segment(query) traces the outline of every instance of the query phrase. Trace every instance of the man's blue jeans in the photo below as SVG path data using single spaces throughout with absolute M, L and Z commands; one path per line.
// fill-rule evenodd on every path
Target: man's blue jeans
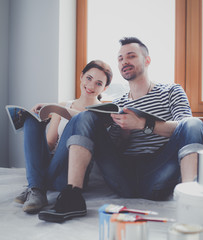
M 178 153 L 181 148 L 189 144 L 196 143 L 202 144 L 203 129 L 202 122 L 196 118 L 188 118 L 181 121 L 175 130 L 168 143 L 164 145 L 160 151 L 154 154 L 144 154 L 134 157 L 126 156 L 115 147 L 112 142 L 105 127 L 101 114 L 86 111 L 79 114 L 72 118 L 66 126 L 56 151 L 52 160 L 50 154 L 47 150 L 47 146 L 45 136 L 45 132 L 43 124 L 39 132 L 44 133 L 36 138 L 36 131 L 32 130 L 31 135 L 27 137 L 26 123 L 29 129 L 30 127 L 26 120 L 25 128 L 25 151 L 27 171 L 28 181 L 31 186 L 43 186 L 46 188 L 53 188 L 59 190 L 63 188 L 67 181 L 68 157 L 68 152 L 69 146 L 73 144 L 80 145 L 88 149 L 93 154 L 93 159 L 98 165 L 107 184 L 117 193 L 121 196 L 131 198 L 136 197 L 157 200 L 163 200 L 169 196 L 178 182 L 180 182 L 180 168 L 178 158 Z M 29 138 L 39 139 L 32 144 L 26 141 Z M 29 156 L 39 151 L 35 158 Z M 36 144 L 40 150 L 33 151 Z M 30 145 L 32 151 L 30 151 L 26 145 Z

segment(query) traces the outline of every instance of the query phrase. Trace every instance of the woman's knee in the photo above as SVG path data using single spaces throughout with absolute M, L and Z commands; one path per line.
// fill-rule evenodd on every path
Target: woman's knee
M 38 120 L 31 116 L 28 116 L 25 121 L 24 124 L 24 133 L 26 136 L 26 133 L 30 133 L 34 134 L 37 133 L 41 132 L 40 133 L 44 132 L 48 123 L 48 121 L 46 122 L 39 122 Z
M 25 128 L 30 127 L 34 127 L 39 125 L 41 123 L 33 117 L 32 116 L 28 116 L 25 120 L 24 125 Z

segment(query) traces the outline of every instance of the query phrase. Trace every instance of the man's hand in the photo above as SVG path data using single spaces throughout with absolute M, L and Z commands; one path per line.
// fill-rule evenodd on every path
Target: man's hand
M 127 114 L 111 114 L 111 116 L 114 122 L 119 125 L 122 129 L 131 130 L 136 129 L 140 130 L 144 129 L 145 124 L 146 120 L 145 118 L 138 117 L 134 112 L 126 108 L 123 109 L 123 111 Z
M 122 129 L 127 130 L 131 130 L 135 129 L 139 130 L 143 130 L 145 126 L 146 120 L 145 118 L 138 117 L 134 112 L 126 108 L 122 110 L 127 114 L 111 114 L 111 116 L 114 122 L 118 124 Z M 156 121 L 153 133 L 158 135 L 166 137 L 170 137 L 173 133 L 178 124 L 178 122 L 176 121 Z

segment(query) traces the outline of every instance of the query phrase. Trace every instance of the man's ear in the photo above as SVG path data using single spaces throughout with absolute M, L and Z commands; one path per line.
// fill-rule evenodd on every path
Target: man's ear
M 147 67 L 151 62 L 151 60 L 150 56 L 148 56 L 145 58 L 145 63 Z

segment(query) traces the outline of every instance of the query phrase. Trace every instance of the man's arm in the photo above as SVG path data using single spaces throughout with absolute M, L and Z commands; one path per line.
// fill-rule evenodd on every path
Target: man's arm
M 173 133 L 175 129 L 178 124 L 178 121 L 167 121 L 165 122 L 161 121 L 157 121 L 155 122 L 155 126 L 153 132 L 153 133 L 161 136 L 167 137 L 169 138 Z
M 124 109 L 124 112 L 127 114 L 111 114 L 111 118 L 112 117 L 114 122 L 118 124 L 122 129 L 127 130 L 135 130 L 135 129 L 139 130 L 143 130 L 145 126 L 146 120 L 145 118 L 138 117 L 134 112 L 128 109 Z M 154 130 L 153 132 L 158 135 L 166 137 L 170 137 L 174 131 L 178 123 L 178 121 L 168 121 L 164 122 L 160 121 L 156 121 L 155 124 Z

